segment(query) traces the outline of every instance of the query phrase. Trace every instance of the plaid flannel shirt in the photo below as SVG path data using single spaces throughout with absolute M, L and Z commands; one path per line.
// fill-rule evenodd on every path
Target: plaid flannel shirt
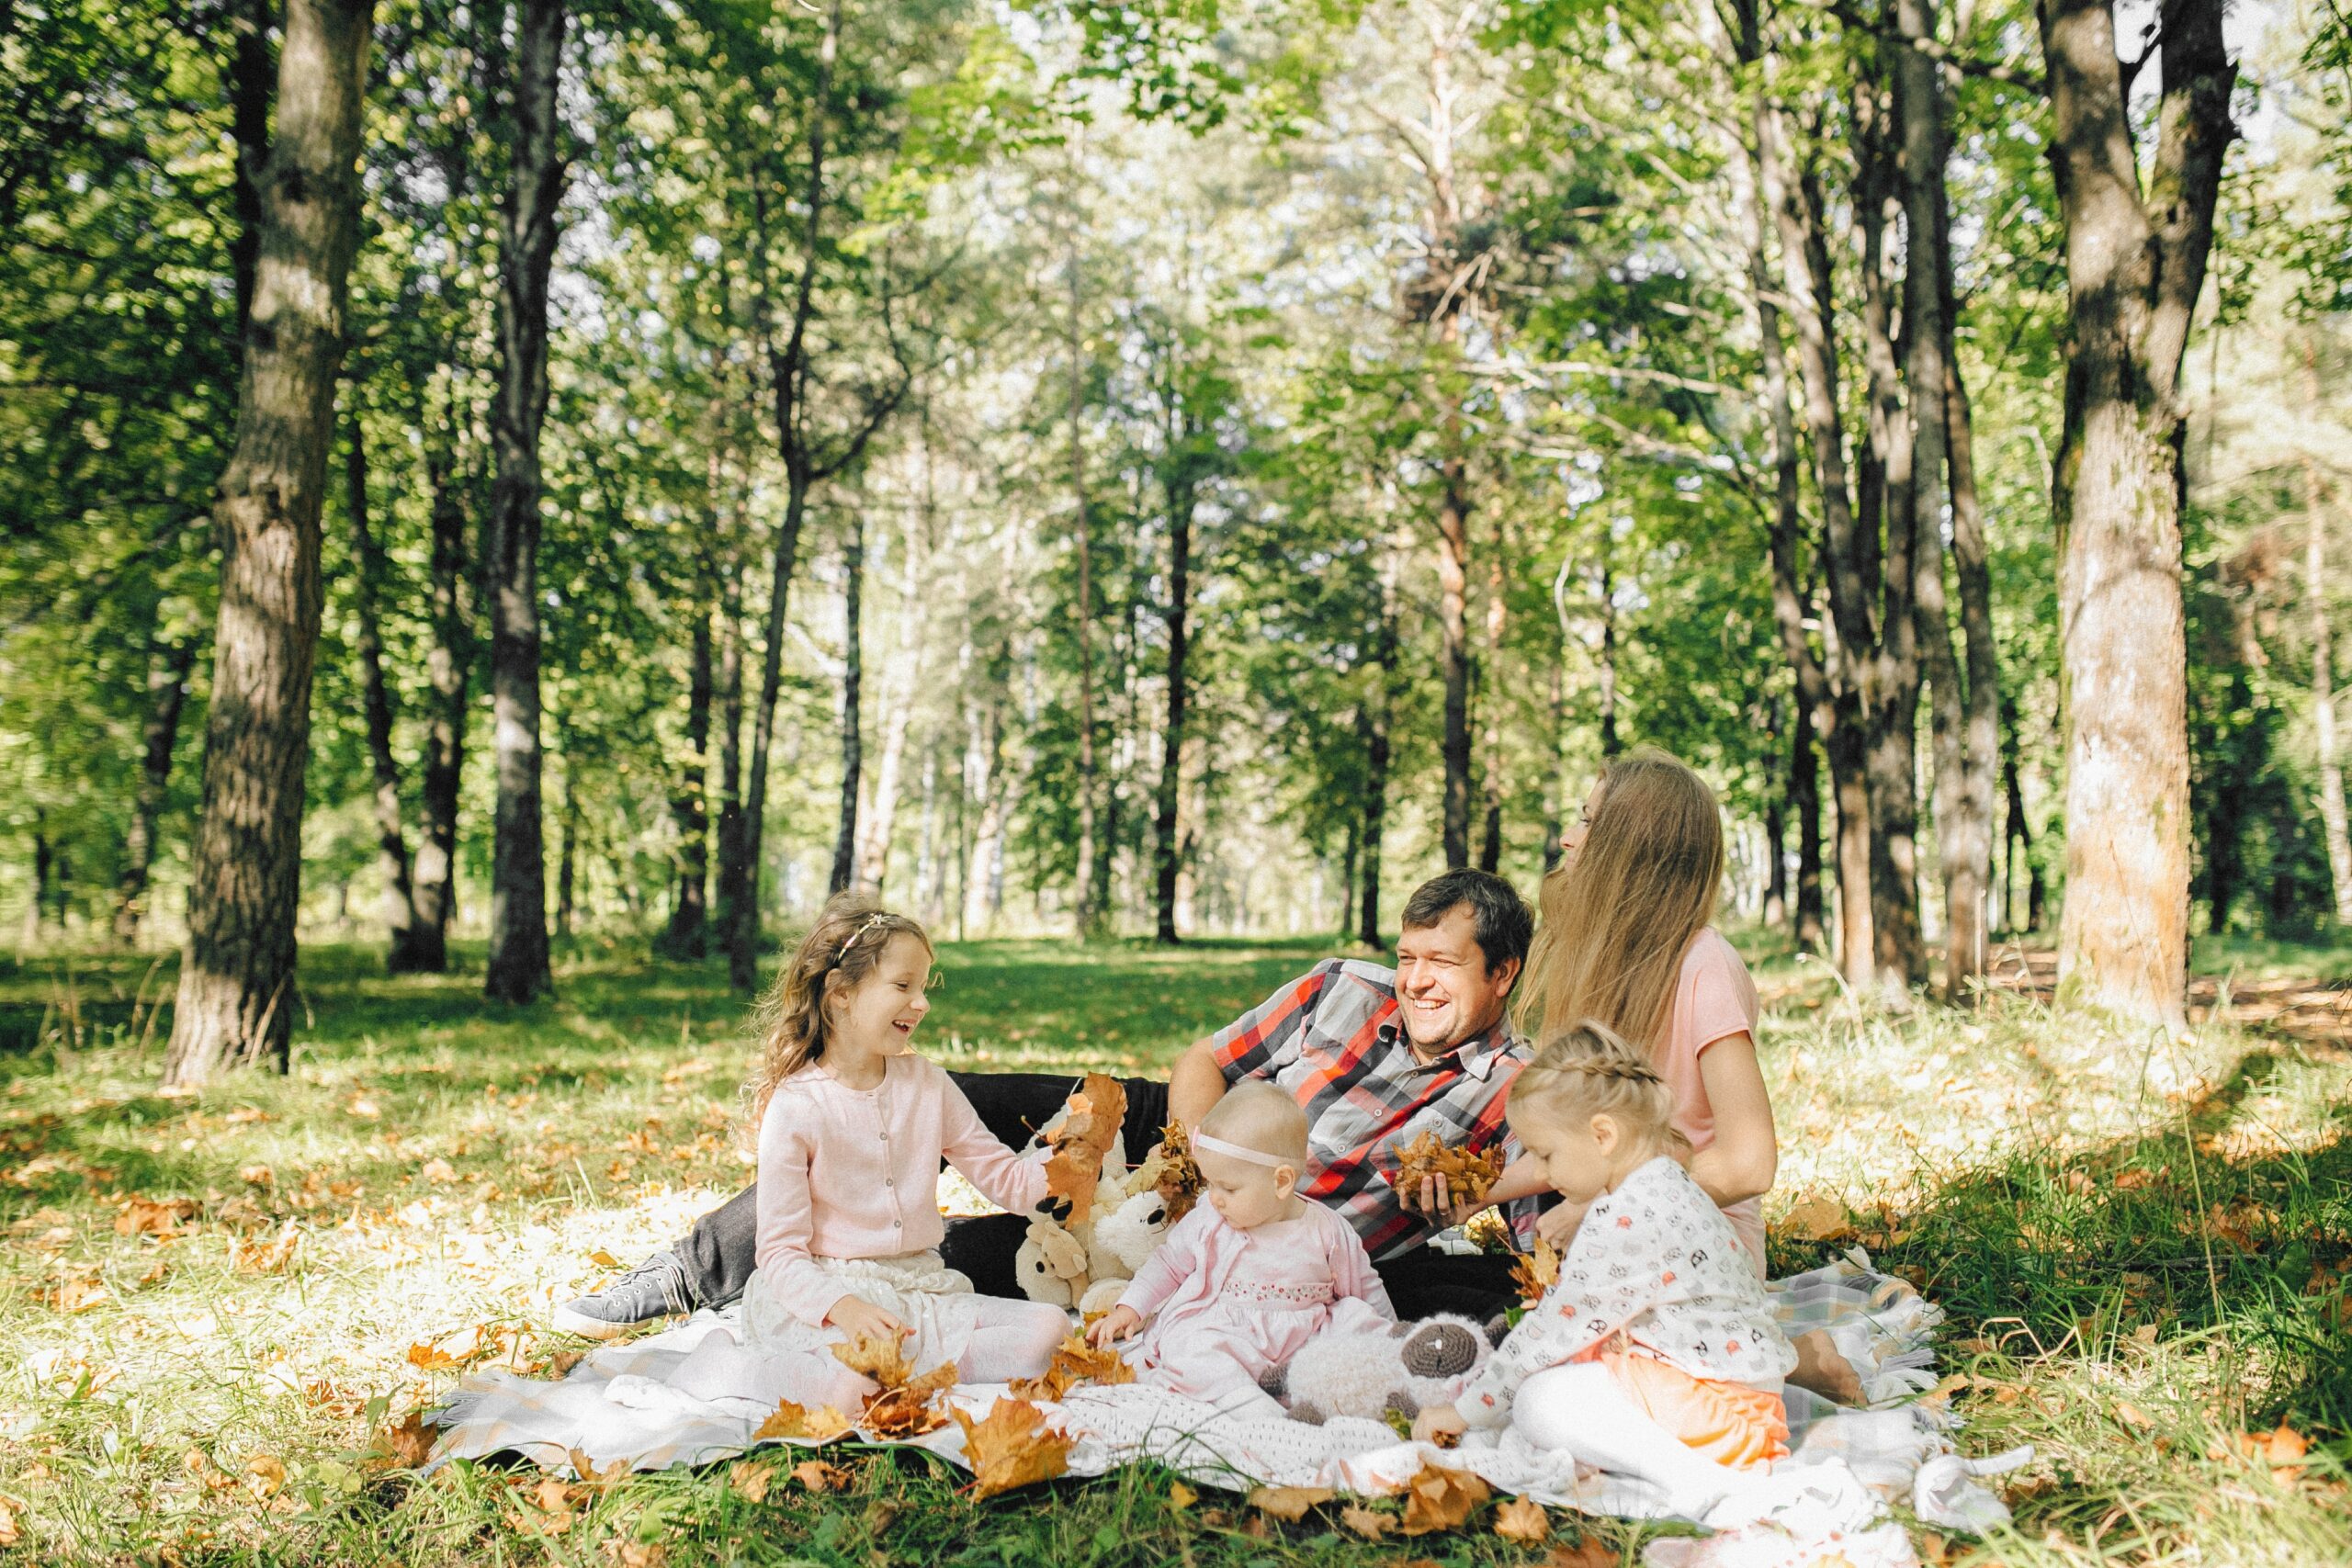
M 1430 1130 L 1448 1146 L 1501 1147 L 1508 1161 L 1520 1152 L 1503 1120 L 1507 1089 L 1531 1055 L 1502 1022 L 1426 1065 L 1415 1055 L 1404 1031 L 1394 970 L 1366 962 L 1328 959 L 1213 1037 L 1216 1058 L 1228 1085 L 1253 1078 L 1272 1081 L 1300 1102 L 1309 1123 L 1309 1167 L 1303 1191 L 1349 1220 L 1375 1260 L 1422 1244 L 1440 1228 L 1403 1207 L 1391 1182 L 1400 1146 Z M 1535 1209 L 1531 1200 L 1510 1206 L 1513 1230 L 1525 1247 Z

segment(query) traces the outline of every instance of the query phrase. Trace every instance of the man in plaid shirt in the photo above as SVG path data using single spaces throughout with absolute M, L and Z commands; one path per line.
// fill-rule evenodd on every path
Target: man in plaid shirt
M 1515 1150 L 1504 1124 L 1505 1093 L 1530 1053 L 1511 1036 L 1505 1010 L 1528 952 L 1533 918 L 1511 885 L 1492 874 L 1461 868 L 1439 875 L 1414 891 L 1403 912 L 1396 968 L 1339 958 L 1324 962 L 1229 1026 L 1187 1048 L 1166 1083 L 1130 1077 L 1123 1139 L 1130 1162 L 1141 1160 L 1171 1119 L 1193 1127 L 1232 1084 L 1254 1077 L 1274 1083 L 1297 1099 L 1309 1119 L 1309 1167 L 1302 1191 L 1346 1216 L 1364 1241 L 1400 1318 L 1450 1310 L 1486 1318 L 1515 1303 L 1508 1257 L 1448 1254 L 1424 1245 L 1433 1234 L 1476 1212 L 1434 1183 L 1410 1193 L 1391 1186 L 1398 1147 L 1430 1130 L 1446 1145 Z M 677 1248 L 658 1253 L 601 1291 L 557 1310 L 556 1327 L 605 1337 L 648 1318 L 733 1301 L 755 1270 L 756 1190 L 752 1188 L 701 1219 Z M 1057 1112 L 1075 1085 L 1061 1075 L 951 1073 L 989 1130 L 1016 1148 Z M 1028 1221 L 1024 1215 L 949 1219 L 942 1257 L 984 1293 L 1020 1296 L 1013 1261 Z M 1510 1171 L 1494 1196 L 1517 1197 L 1541 1190 L 1523 1169 Z M 1532 1216 L 1522 1203 L 1513 1220 L 1523 1235 Z

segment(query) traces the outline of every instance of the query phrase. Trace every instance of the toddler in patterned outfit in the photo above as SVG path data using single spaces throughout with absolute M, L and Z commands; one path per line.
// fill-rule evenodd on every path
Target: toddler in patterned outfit
M 1332 1211 L 1295 1190 L 1308 1156 L 1305 1112 L 1289 1095 L 1268 1084 L 1243 1084 L 1227 1092 L 1204 1118 L 1193 1144 L 1206 1199 L 1170 1230 L 1112 1311 L 1093 1325 L 1088 1337 L 1097 1348 L 1144 1332 L 1126 1354 L 1140 1381 L 1205 1401 L 1226 1416 L 1282 1420 L 1286 1414 L 1260 1381 L 1327 1328 L 1347 1333 L 1395 1322 L 1388 1297 L 1354 1228 Z
M 1789 1453 L 1781 1386 L 1796 1359 L 1726 1216 L 1674 1156 L 1684 1149 L 1671 1130 L 1674 1095 L 1647 1057 L 1600 1024 L 1585 1021 L 1545 1044 L 1511 1087 L 1508 1115 L 1513 1133 L 1566 1200 L 1589 1205 L 1551 1286 L 1453 1404 L 1426 1407 L 1414 1425 L 1417 1438 L 1513 1425 L 1533 1447 L 1567 1450 L 1582 1462 L 1658 1484 L 1678 1514 L 1720 1523 L 1767 1491 L 1772 1461 Z

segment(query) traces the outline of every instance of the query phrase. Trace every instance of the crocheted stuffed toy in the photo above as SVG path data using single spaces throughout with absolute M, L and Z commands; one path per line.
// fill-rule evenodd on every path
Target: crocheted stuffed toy
M 1426 1404 L 1447 1403 L 1492 1352 L 1487 1338 L 1472 1318 L 1442 1313 L 1417 1323 L 1399 1323 L 1385 1333 L 1326 1335 L 1309 1342 L 1283 1367 L 1277 1369 L 1263 1381 L 1267 1391 L 1285 1403 L 1292 1419 L 1317 1425 L 1337 1416 L 1385 1420 L 1392 1413 L 1408 1421 Z

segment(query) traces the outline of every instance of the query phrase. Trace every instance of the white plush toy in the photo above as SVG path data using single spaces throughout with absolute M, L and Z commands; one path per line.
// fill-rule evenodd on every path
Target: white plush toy
M 1486 1335 L 1472 1318 L 1442 1313 L 1417 1323 L 1396 1324 L 1388 1332 L 1326 1335 L 1310 1341 L 1287 1364 L 1266 1379 L 1267 1391 L 1285 1402 L 1293 1419 L 1317 1425 L 1340 1415 L 1382 1420 L 1392 1411 L 1408 1421 L 1427 1404 L 1449 1403 L 1492 1351 Z

